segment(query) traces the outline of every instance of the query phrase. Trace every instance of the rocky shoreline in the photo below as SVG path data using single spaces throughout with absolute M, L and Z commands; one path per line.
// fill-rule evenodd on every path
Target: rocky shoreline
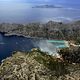
M 79 28 L 80 24 L 80 21 L 73 22 L 71 23 L 67 23 L 57 22 L 49 21 L 49 22 L 44 24 L 38 23 L 31 23 L 23 25 L 24 24 L 14 24 L 4 23 L 0 24 L 0 32 L 4 32 L 5 34 L 3 35 L 10 36 L 14 35 L 27 37 L 32 38 L 40 38 L 44 39 L 42 38 L 46 39 L 50 39 L 63 40 L 74 40 L 78 42 L 79 42 L 80 38 L 80 26 Z

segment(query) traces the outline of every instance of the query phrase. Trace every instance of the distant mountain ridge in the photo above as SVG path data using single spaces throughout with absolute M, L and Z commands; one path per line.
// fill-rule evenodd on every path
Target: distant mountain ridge
M 53 5 L 49 5 L 45 4 L 47 5 L 38 5 L 31 8 L 61 8 L 63 7 Z

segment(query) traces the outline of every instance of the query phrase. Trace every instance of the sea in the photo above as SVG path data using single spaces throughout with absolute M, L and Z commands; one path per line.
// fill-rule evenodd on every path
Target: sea
M 19 51 L 24 52 L 31 51 L 32 48 L 38 48 L 44 51 L 44 52 L 48 52 L 52 54 L 53 52 L 53 54 L 56 53 L 56 49 L 61 48 L 68 47 L 68 45 L 67 47 L 64 40 L 49 40 L 43 39 L 45 40 L 41 39 L 33 38 L 29 38 L 21 36 L 14 36 L 16 35 L 12 36 L 6 36 L 2 33 L 0 33 L 0 61 L 12 55 L 14 51 Z

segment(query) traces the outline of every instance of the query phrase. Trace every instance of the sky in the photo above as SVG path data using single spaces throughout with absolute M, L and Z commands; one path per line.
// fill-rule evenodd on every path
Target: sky
M 74 7 L 74 6 L 78 8 L 79 7 L 80 9 L 80 0 L 0 0 L 0 6 L 3 5 L 7 5 L 4 3 L 8 3 L 7 6 L 8 4 L 11 5 L 13 6 L 18 4 L 18 3 L 23 5 L 23 3 L 32 4 L 30 5 L 35 4 L 50 4 L 57 5 L 55 4 L 60 5 L 62 5 L 62 7 L 67 7 L 65 6 L 73 7 Z M 12 4 L 13 4 L 14 5 L 12 5 Z
M 34 2 L 39 3 L 61 3 L 74 4 L 80 4 L 80 0 L 0 0 L 0 2 L 17 2 L 21 3 L 19 2 L 23 3 L 21 2 L 32 3 L 36 3 Z
M 15 5 L 15 3 L 20 3 L 21 4 L 25 3 L 30 4 L 48 4 L 59 5 L 63 7 L 68 7 L 75 8 L 73 7 L 78 8 L 80 9 L 80 0 L 0 0 L 0 4 L 3 5 L 4 3 L 13 4 Z
M 10 5 L 14 7 L 14 5 L 18 5 L 18 3 L 21 5 L 25 5 L 22 3 L 34 5 L 35 4 L 48 4 L 59 5 L 63 7 L 77 8 L 79 8 L 80 10 L 80 0 L 0 0 L 0 6 L 3 5 L 1 6 L 5 5 Z M 8 4 L 6 4 L 6 3 L 7 3 Z

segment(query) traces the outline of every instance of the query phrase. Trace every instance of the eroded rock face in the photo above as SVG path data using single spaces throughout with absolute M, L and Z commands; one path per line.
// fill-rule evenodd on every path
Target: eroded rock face
M 48 55 L 48 53 L 41 52 L 39 49 L 34 49 L 30 52 L 15 52 L 12 56 L 12 57 L 7 58 L 4 60 L 2 62 L 0 66 L 0 80 L 69 80 L 70 77 L 70 80 L 78 80 L 78 77 L 80 80 L 80 73 L 79 75 L 80 71 L 79 72 L 80 67 L 79 64 L 73 65 L 75 64 L 67 64 L 64 62 L 62 62 L 58 60 L 54 57 L 50 55 Z M 76 72 L 76 76 L 75 74 Z

